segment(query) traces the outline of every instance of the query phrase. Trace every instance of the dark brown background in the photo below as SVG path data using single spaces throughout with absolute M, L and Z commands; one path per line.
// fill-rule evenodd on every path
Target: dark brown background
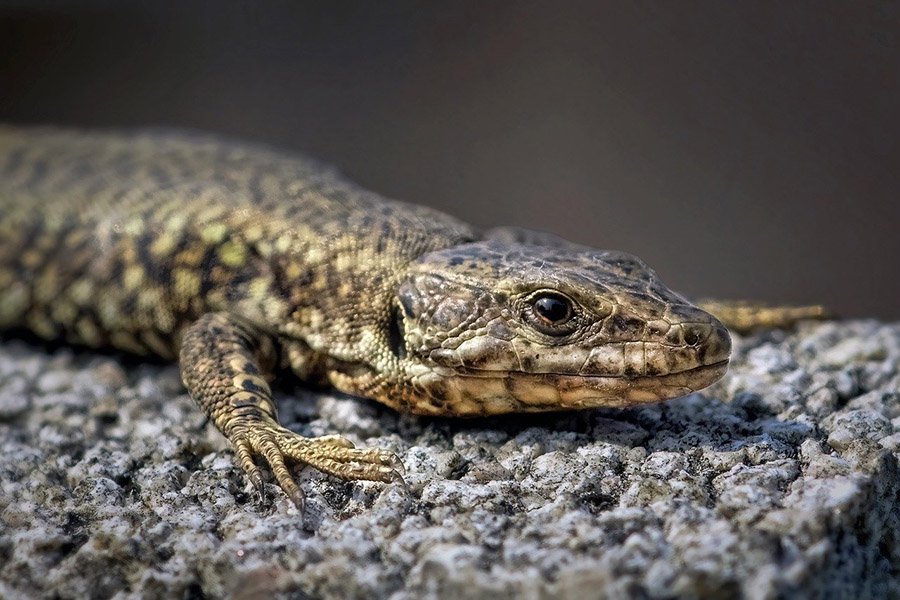
M 102 126 L 170 125 L 222 131 L 298 149 L 339 165 L 353 179 L 386 195 L 438 207 L 479 225 L 514 224 L 547 229 L 583 243 L 632 251 L 650 262 L 672 286 L 690 294 L 747 297 L 786 302 L 822 302 L 847 315 L 900 319 L 900 147 L 900 4 L 859 2 L 643 3 L 639 2 L 265 3 L 136 3 L 95 1 L 8 3 L 0 8 L 0 120 Z

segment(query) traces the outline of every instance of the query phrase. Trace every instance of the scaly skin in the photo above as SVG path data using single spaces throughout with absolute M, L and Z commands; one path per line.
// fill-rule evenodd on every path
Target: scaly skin
M 339 435 L 307 440 L 279 425 L 268 382 L 282 370 L 415 414 L 474 416 L 515 412 L 632 405 L 669 399 L 708 386 L 726 372 L 731 340 L 721 322 L 666 288 L 649 268 L 633 256 L 574 245 L 544 233 L 505 228 L 482 233 L 451 217 L 429 209 L 385 199 L 342 180 L 334 171 L 307 160 L 208 137 L 158 133 L 91 133 L 45 128 L 0 127 L 0 330 L 26 328 L 44 338 L 178 360 L 188 392 L 234 445 L 239 463 L 258 490 L 264 481 L 254 459 L 263 458 L 288 496 L 299 506 L 303 499 L 286 463 L 297 460 L 344 479 L 388 481 L 398 478 L 396 457 L 379 449 L 358 449 Z M 753 310 L 742 310 L 740 326 L 754 326 Z

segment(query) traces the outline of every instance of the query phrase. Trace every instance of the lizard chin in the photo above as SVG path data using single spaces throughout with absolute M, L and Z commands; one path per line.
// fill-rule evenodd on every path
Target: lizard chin
M 419 402 L 414 411 L 419 414 L 448 415 L 463 417 L 475 417 L 520 412 L 544 412 L 606 407 L 624 408 L 659 402 L 683 396 L 707 387 L 717 381 L 726 373 L 729 363 L 727 359 L 715 363 L 665 375 L 636 377 L 485 371 L 470 371 L 450 377 L 435 375 L 439 381 L 431 381 L 433 389 L 440 391 L 426 402 Z

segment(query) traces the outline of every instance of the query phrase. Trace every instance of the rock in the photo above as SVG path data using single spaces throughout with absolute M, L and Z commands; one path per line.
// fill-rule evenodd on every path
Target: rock
M 307 468 L 296 469 L 308 503 L 302 515 L 270 484 L 268 502 L 260 505 L 233 463 L 230 449 L 181 389 L 177 369 L 70 350 L 53 351 L 8 339 L 0 348 L 0 597 L 326 597 L 584 598 L 735 598 L 900 598 L 900 325 L 860 321 L 804 324 L 796 332 L 768 332 L 736 340 L 734 361 L 727 377 L 704 392 L 656 406 L 462 421 L 401 416 L 372 402 L 295 388 L 277 392 L 284 425 L 307 436 L 339 432 L 361 445 L 394 449 L 405 462 L 407 485 L 340 482 Z

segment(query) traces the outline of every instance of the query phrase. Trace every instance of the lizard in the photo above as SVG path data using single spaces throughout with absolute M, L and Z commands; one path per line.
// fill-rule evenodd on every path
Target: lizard
M 389 482 L 401 479 L 402 464 L 393 453 L 377 448 L 359 448 L 341 435 L 304 438 L 279 423 L 270 387 L 282 371 L 411 413 L 447 417 L 473 417 L 506 413 L 632 406 L 675 398 L 709 386 L 726 373 L 732 344 L 726 324 L 740 330 L 821 316 L 821 307 L 767 308 L 741 303 L 708 303 L 721 320 L 669 289 L 645 263 L 628 253 L 580 246 L 549 234 L 511 227 L 481 230 L 436 210 L 385 198 L 347 181 L 334 169 L 307 158 L 204 134 L 146 130 L 123 132 L 6 125 L 0 129 L 0 331 L 27 330 L 45 339 L 178 361 L 186 390 L 231 444 L 242 471 L 262 496 L 265 465 L 289 499 L 302 510 L 303 496 L 288 464 L 306 464 L 341 479 Z

